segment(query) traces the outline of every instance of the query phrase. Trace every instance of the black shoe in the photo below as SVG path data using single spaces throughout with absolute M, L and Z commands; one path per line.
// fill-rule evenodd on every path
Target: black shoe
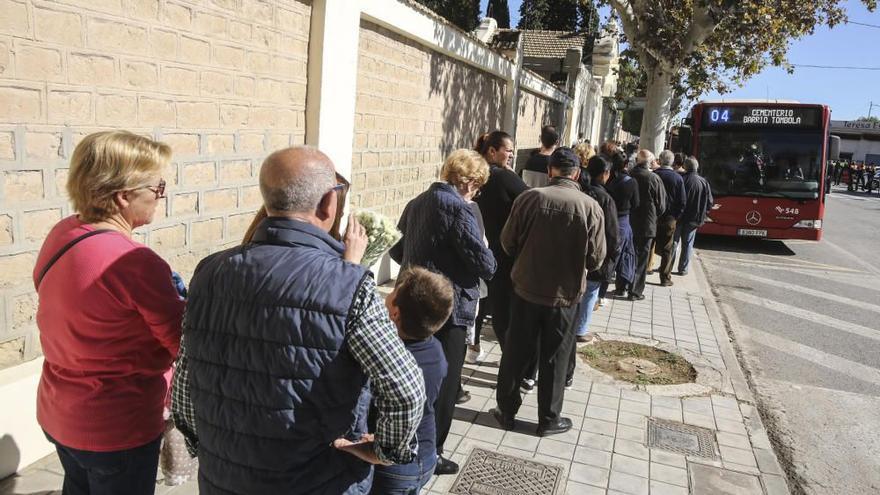
M 459 465 L 452 461 L 441 456 L 438 456 L 437 462 L 435 467 L 434 474 L 439 475 L 450 475 L 458 473 L 459 469 Z
M 534 390 L 535 384 L 535 380 L 531 379 L 525 379 L 521 382 L 520 391 L 525 394 L 531 394 Z
M 498 408 L 492 408 L 490 412 L 499 424 L 503 430 L 510 431 L 514 429 L 515 425 L 515 418 L 506 415 Z
M 537 435 L 542 437 L 550 435 L 563 433 L 568 431 L 573 427 L 572 421 L 568 418 L 561 417 L 557 422 L 544 425 L 539 425 L 537 429 Z
M 461 389 L 460 390 L 458 396 L 456 400 L 456 404 L 463 404 L 467 402 L 471 399 L 471 396 L 469 392 L 465 390 Z
M 675 272 L 676 275 L 681 276 L 686 276 L 687 274 L 687 272 L 677 271 L 679 272 Z
M 567 390 L 571 390 L 573 387 L 573 378 L 567 378 L 565 382 L 565 387 L 563 387 Z
M 646 273 L 648 274 L 646 275 L 650 275 L 654 274 L 655 270 L 648 269 Z
M 664 287 L 668 287 L 673 286 L 673 283 L 671 279 L 668 279 L 661 281 L 660 285 Z
M 631 293 L 628 298 L 628 300 L 633 301 L 640 301 L 645 299 L 645 296 L 642 294 L 633 294 Z
M 626 296 L 626 290 L 622 289 L 618 289 L 613 292 L 613 294 L 614 296 L 622 298 Z

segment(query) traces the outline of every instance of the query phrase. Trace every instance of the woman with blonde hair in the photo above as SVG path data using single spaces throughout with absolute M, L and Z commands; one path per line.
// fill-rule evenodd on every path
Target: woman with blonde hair
M 440 174 L 441 181 L 433 184 L 425 191 L 409 202 L 402 213 L 398 226 L 404 237 L 389 252 L 393 259 L 403 267 L 420 266 L 444 275 L 452 282 L 455 296 L 452 316 L 435 335 L 442 345 L 448 365 L 448 372 L 442 384 L 435 407 L 438 460 L 434 470 L 436 474 L 455 474 L 458 470 L 457 464 L 444 457 L 443 445 L 448 435 L 458 394 L 466 348 L 466 333 L 469 326 L 474 324 L 479 296 L 479 279 L 490 280 L 496 269 L 495 258 L 484 242 L 478 223 L 468 204 L 478 193 L 489 177 L 489 166 L 481 155 L 473 150 L 461 149 L 452 152 L 445 161 Z
M 66 188 L 76 213 L 55 225 L 42 245 L 33 274 L 39 300 L 37 319 L 45 360 L 38 389 L 37 420 L 56 449 L 65 472 L 63 494 L 95 493 L 137 495 L 154 493 L 161 436 L 165 428 L 163 411 L 167 390 L 165 375 L 178 352 L 184 303 L 173 284 L 170 266 L 148 247 L 132 239 L 132 231 L 151 222 L 167 185 L 161 174 L 171 157 L 170 146 L 123 130 L 89 134 L 75 147 Z

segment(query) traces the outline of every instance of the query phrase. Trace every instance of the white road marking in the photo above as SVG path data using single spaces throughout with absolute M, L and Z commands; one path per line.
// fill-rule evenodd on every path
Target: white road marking
M 871 328 L 837 319 L 823 314 L 810 311 L 786 304 L 770 300 L 732 289 L 729 293 L 730 297 L 746 303 L 759 306 L 795 317 L 817 323 L 870 339 L 880 341 L 880 330 Z
M 860 310 L 880 313 L 880 307 L 863 301 L 854 300 L 849 298 L 830 293 L 776 280 L 766 278 L 730 269 L 721 269 L 737 277 L 743 278 L 747 280 L 788 290 L 832 301 L 841 304 L 853 306 Z
M 796 268 L 810 270 L 832 271 L 834 272 L 861 273 L 860 271 L 831 265 L 817 264 L 814 266 L 803 264 L 799 264 L 793 260 L 782 262 L 774 262 L 757 260 L 753 260 L 731 257 L 719 256 L 715 259 L 719 261 L 730 261 L 753 265 L 757 265 L 787 269 L 792 269 Z
M 747 330 L 750 340 L 783 353 L 794 356 L 860 380 L 880 385 L 880 370 L 864 364 L 846 359 L 782 337 L 749 327 L 743 327 Z
M 853 261 L 862 267 L 867 271 L 880 276 L 880 269 L 869 263 L 863 260 L 858 256 L 853 256 L 852 252 L 843 248 L 828 240 L 824 240 L 825 244 L 843 254 L 848 261 Z
M 872 275 L 862 274 L 837 273 L 822 269 L 810 269 L 776 266 L 764 266 L 758 267 L 762 270 L 766 270 L 792 272 L 804 275 L 823 279 L 846 285 L 857 287 L 861 289 L 880 292 L 880 285 L 871 285 L 876 283 L 876 277 Z M 721 260 L 710 260 L 739 266 L 754 267 L 751 262 L 720 259 Z M 738 271 L 734 273 L 742 273 Z

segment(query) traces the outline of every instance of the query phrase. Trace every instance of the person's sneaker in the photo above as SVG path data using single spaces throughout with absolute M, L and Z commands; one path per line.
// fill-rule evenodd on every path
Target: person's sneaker
M 607 302 L 607 299 L 605 298 L 599 298 L 598 305 L 600 307 L 602 307 L 606 306 Z
M 503 430 L 510 431 L 514 429 L 515 425 L 515 418 L 506 415 L 498 408 L 492 408 L 490 412 L 499 424 Z
M 660 285 L 664 287 L 668 287 L 673 286 L 673 283 L 671 279 L 668 279 L 661 281 Z
M 564 433 L 570 430 L 573 425 L 571 419 L 562 417 L 555 422 L 547 424 L 539 424 L 537 431 L 537 435 L 541 437 L 556 434 Z
M 535 381 L 531 379 L 524 379 L 521 383 L 520 389 L 522 393 L 526 394 L 533 393 L 535 385 Z
M 676 275 L 682 276 L 686 276 L 688 272 L 684 271 L 679 271 L 675 273 L 677 274 Z
M 645 296 L 642 294 L 630 294 L 628 298 L 628 300 L 633 301 L 640 301 L 645 299 Z
M 437 462 L 435 467 L 434 474 L 439 475 L 449 475 L 458 473 L 459 469 L 459 465 L 451 460 L 447 459 L 442 456 L 438 456 Z
M 466 358 L 465 359 L 467 363 L 472 364 L 478 364 L 484 361 L 486 354 L 481 348 L 479 351 L 476 351 L 471 348 L 469 348 L 466 354 Z
M 578 335 L 577 334 L 576 339 L 578 343 L 591 343 L 594 339 L 594 334 L 589 334 L 589 333 L 585 335 Z
M 626 297 L 626 290 L 622 289 L 618 289 L 613 292 L 613 294 L 614 296 L 619 297 L 621 298 Z
M 573 387 L 573 377 L 571 378 L 567 378 L 565 382 L 565 390 L 571 390 Z
M 471 396 L 469 392 L 463 389 L 460 389 L 456 400 L 456 404 L 463 404 L 467 402 L 471 399 Z

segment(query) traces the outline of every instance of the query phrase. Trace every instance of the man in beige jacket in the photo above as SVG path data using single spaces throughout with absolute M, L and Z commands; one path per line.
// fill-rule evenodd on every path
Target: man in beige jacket
M 500 366 L 496 393 L 498 406 L 491 411 L 504 429 L 513 429 L 515 416 L 522 402 L 519 386 L 535 353 L 539 348 L 538 401 L 538 436 L 567 432 L 572 426 L 571 419 L 561 417 L 566 369 L 571 349 L 575 339 L 573 325 L 579 303 L 585 291 L 587 271 L 599 269 L 606 254 L 603 213 L 598 203 L 583 192 L 577 181 L 580 173 L 579 160 L 569 147 L 556 149 L 551 156 L 549 166 L 550 181 L 548 185 L 526 191 L 517 198 L 501 235 L 502 248 L 515 259 L 511 275 L 514 291 L 511 307 L 511 322 Z

